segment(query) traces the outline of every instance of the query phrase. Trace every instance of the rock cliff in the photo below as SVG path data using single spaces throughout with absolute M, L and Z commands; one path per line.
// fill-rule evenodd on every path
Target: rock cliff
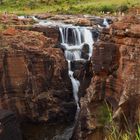
M 110 28 L 103 29 L 103 30 L 98 41 L 95 43 L 93 52 L 92 61 L 93 76 L 84 96 L 80 99 L 81 110 L 73 138 L 71 139 L 82 140 L 92 140 L 94 139 L 103 140 L 105 136 L 105 131 L 106 124 L 109 120 L 108 108 L 111 108 L 113 117 L 118 122 L 121 130 L 127 127 L 132 131 L 135 131 L 136 127 L 140 120 L 140 115 L 139 111 L 140 105 L 140 20 L 138 16 L 127 16 L 125 17 L 121 17 L 116 23 L 112 24 Z M 106 103 L 108 106 L 106 109 Z
M 12 28 L 8 28 L 7 30 L 0 32 L 0 109 L 8 109 L 17 113 L 20 117 L 29 119 L 33 121 L 53 122 L 62 121 L 70 121 L 74 119 L 76 108 L 76 106 L 73 100 L 72 89 L 70 78 L 68 76 L 68 72 L 67 63 L 64 57 L 63 51 L 56 46 L 59 44 L 59 33 L 57 28 L 52 28 L 36 26 L 32 26 L 33 21 L 31 19 L 21 20 L 13 16 L 9 22 L 9 18 L 5 17 L 2 23 L 11 24 L 17 24 L 16 29 Z M 76 123 L 72 140 L 91 140 L 95 139 L 100 140 L 104 140 L 106 133 L 104 131 L 110 119 L 110 109 L 112 118 L 118 123 L 120 130 L 124 130 L 128 128 L 133 132 L 136 130 L 137 123 L 140 122 L 140 61 L 140 18 L 137 16 L 124 16 L 126 17 L 121 17 L 108 28 L 103 28 L 98 40 L 96 38 L 93 50 L 93 55 L 90 61 L 84 64 L 81 62 L 72 62 L 72 68 L 75 67 L 74 75 L 81 83 L 79 93 L 81 110 L 78 119 Z M 74 23 L 77 25 L 83 25 L 97 27 L 100 22 L 100 20 L 95 24 L 93 19 L 93 21 L 80 18 L 75 21 L 69 18 L 60 19 L 64 16 L 51 17 L 52 20 L 59 19 L 64 20 L 65 23 Z M 86 47 L 82 53 L 83 57 L 86 57 Z M 18 26 L 23 25 L 31 24 L 31 26 Z
M 57 48 L 51 47 L 56 45 L 52 38 L 47 38 L 41 33 L 29 31 L 18 30 L 11 28 L 1 32 L 0 44 L 1 42 L 0 57 L 0 109 L 7 109 L 15 111 L 19 116 L 27 118 L 33 121 L 45 121 L 47 122 L 52 121 L 54 122 L 64 120 L 66 121 L 74 119 L 75 110 L 76 106 L 73 101 L 71 82 L 68 76 L 67 69 L 67 63 L 65 60 L 62 50 Z

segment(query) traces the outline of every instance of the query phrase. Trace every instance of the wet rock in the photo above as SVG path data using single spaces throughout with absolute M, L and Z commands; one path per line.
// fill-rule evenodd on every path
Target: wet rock
M 87 63 L 83 60 L 78 60 L 80 61 L 72 61 L 71 63 L 72 71 L 77 70 L 81 70 L 82 68 L 82 66 L 83 68 L 85 63 Z
M 89 51 L 90 48 L 88 44 L 84 44 L 82 47 L 81 57 L 86 60 L 88 60 L 89 56 L 89 54 L 88 56 L 90 49 Z
M 95 42 L 97 41 L 100 33 L 99 32 L 97 29 L 93 29 L 95 30 L 91 30 L 93 38 Z

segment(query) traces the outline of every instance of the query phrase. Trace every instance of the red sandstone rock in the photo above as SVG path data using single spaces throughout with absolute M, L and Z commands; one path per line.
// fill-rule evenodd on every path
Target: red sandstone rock
M 16 35 L 17 32 L 16 31 L 14 28 L 9 28 L 3 32 L 4 35 L 8 35 L 13 36 L 11 35 Z
M 45 20 L 52 17 L 53 15 L 50 13 L 46 13 L 44 14 L 38 14 L 34 17 L 37 17 L 39 19 Z
M 91 26 L 91 21 L 85 18 L 76 18 L 74 19 L 70 19 L 64 20 L 65 23 L 77 25 L 82 26 Z
M 74 116 L 75 108 L 75 104 L 73 103 L 71 83 L 67 73 L 67 63 L 64 57 L 62 50 L 58 48 L 51 48 L 55 45 L 51 38 L 47 38 L 41 33 L 30 31 L 16 30 L 11 28 L 4 31 L 1 35 L 1 43 L 2 47 L 0 50 L 0 95 L 1 93 L 0 102 L 0 109 L 10 109 L 20 115 L 18 116 L 26 117 L 32 120 L 41 121 L 52 121 L 71 120 Z M 70 117 L 64 117 L 68 115 Z
M 125 119 L 127 119 L 129 125 L 129 129 L 134 130 L 139 120 L 140 115 L 139 111 L 140 105 L 140 41 L 139 37 L 140 32 L 139 27 L 140 22 L 138 17 L 134 16 L 123 17 L 119 22 L 114 23 L 109 29 L 104 29 L 100 37 L 100 41 L 96 43 L 93 52 L 92 62 L 93 68 L 93 76 L 90 84 L 84 97 L 81 98 L 80 102 L 81 106 L 81 110 L 77 126 L 74 134 L 72 139 L 79 140 L 83 140 L 87 139 L 90 140 L 94 139 L 103 140 L 104 138 L 104 134 L 103 127 L 106 125 L 100 121 L 104 115 L 99 113 L 101 108 L 104 106 L 104 101 L 108 103 L 109 106 L 111 106 L 114 117 L 114 119 L 120 119 L 120 128 L 124 130 L 125 123 L 126 123 Z
M 18 19 L 18 16 L 16 15 L 4 13 L 5 14 L 0 14 L 0 24 L 5 24 L 2 26 L 8 26 L 23 25 L 31 25 L 35 23 L 35 22 L 32 18 Z

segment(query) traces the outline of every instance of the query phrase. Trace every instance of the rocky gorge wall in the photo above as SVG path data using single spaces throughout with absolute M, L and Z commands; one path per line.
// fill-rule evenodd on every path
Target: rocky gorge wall
M 19 116 L 27 118 L 33 121 L 45 121 L 47 122 L 51 121 L 55 122 L 63 120 L 68 121 L 72 120 L 74 117 L 76 105 L 73 101 L 72 94 L 72 89 L 70 80 L 67 73 L 67 64 L 64 58 L 63 52 L 57 48 L 52 48 L 55 44 L 54 40 L 46 37 L 40 33 L 31 31 L 27 31 L 17 30 L 13 28 L 9 28 L 1 33 L 0 65 L 0 109 L 6 109 L 11 110 L 17 113 Z
M 45 27 L 32 27 L 26 26 L 28 24 L 33 21 L 28 20 L 23 21 L 23 20 L 17 22 L 16 18 L 11 22 L 15 21 L 18 25 L 17 29 L 11 28 L 1 32 L 0 37 L 0 46 L 2 46 L 0 50 L 0 109 L 8 109 L 12 110 L 22 117 L 27 118 L 33 121 L 57 122 L 58 121 L 71 121 L 75 117 L 76 106 L 73 100 L 71 81 L 68 76 L 67 63 L 64 57 L 63 51 L 59 48 L 57 48 L 59 41 L 59 36 L 58 31 L 59 30 Z M 100 35 L 99 39 L 95 41 L 92 58 L 83 69 L 81 62 L 77 63 L 78 70 L 75 71 L 74 76 L 80 80 L 81 86 L 79 91 L 81 111 L 73 134 L 72 140 L 92 140 L 96 138 L 98 140 L 103 140 L 105 136 L 105 132 L 104 129 L 109 119 L 107 112 L 109 109 L 104 106 L 108 105 L 112 112 L 112 118 L 117 121 L 121 129 L 125 129 L 127 122 L 132 132 L 135 132 L 136 126 L 140 119 L 139 108 L 140 110 L 140 58 L 139 60 L 140 52 L 140 20 L 139 16 L 124 16 L 126 17 L 121 17 L 108 28 L 103 28 Z M 98 27 L 91 24 L 90 20 L 81 20 L 85 25 L 89 25 L 94 27 Z M 64 21 L 70 24 L 73 20 L 69 19 Z M 75 23 L 79 25 L 83 24 L 79 20 Z M 18 26 L 21 24 L 25 26 Z
M 117 121 L 121 130 L 129 130 L 134 133 L 136 131 L 137 125 L 140 121 L 140 115 L 139 111 L 140 105 L 140 48 L 140 20 L 138 16 L 127 16 L 125 17 L 121 17 L 118 21 L 113 23 L 110 28 L 103 30 L 100 36 L 99 41 L 96 42 L 94 47 L 93 54 L 91 62 L 92 62 L 93 76 L 90 84 L 86 91 L 85 95 L 80 99 L 81 110 L 77 126 L 74 135 L 72 139 L 78 140 L 91 140 L 95 139 L 102 140 L 105 138 L 105 128 L 108 127 L 106 123 L 109 121 L 109 114 L 105 112 L 108 112 L 108 108 L 104 108 L 108 103 L 108 107 L 112 110 L 112 115 L 113 119 Z

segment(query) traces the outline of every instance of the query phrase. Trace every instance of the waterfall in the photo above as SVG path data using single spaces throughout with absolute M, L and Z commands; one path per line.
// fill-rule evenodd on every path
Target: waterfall
M 90 29 L 93 27 L 82 27 L 70 25 L 71 24 L 67 25 L 61 21 L 56 21 L 58 22 L 47 19 L 48 20 L 41 20 L 33 16 L 19 16 L 17 17 L 21 20 L 25 18 L 31 18 L 38 23 L 34 24 L 34 26 L 43 26 L 59 28 L 59 30 L 61 38 L 60 43 L 61 41 L 61 47 L 63 48 L 65 57 L 67 61 L 68 65 L 68 74 L 71 81 L 73 94 L 73 97 L 77 106 L 77 110 L 75 116 L 75 121 L 71 124 L 66 127 L 60 129 L 59 126 L 51 126 L 53 129 L 53 133 L 49 125 L 49 128 L 45 129 L 43 128 L 41 132 L 45 133 L 46 136 L 46 131 L 44 130 L 47 130 L 47 136 L 44 137 L 44 140 L 68 140 L 72 137 L 74 129 L 76 125 L 79 115 L 80 109 L 78 91 L 79 93 L 80 81 L 74 77 L 74 69 L 71 64 L 72 64 L 73 61 L 80 61 L 84 62 L 89 61 L 92 55 L 94 40 L 93 42 L 93 37 L 96 39 L 98 35 L 96 34 L 98 33 L 92 35 L 93 31 L 92 33 Z M 104 19 L 103 24 L 104 26 L 102 27 L 109 27 L 109 24 L 108 24 L 106 19 Z M 83 53 L 84 51 L 84 55 Z
M 65 57 L 68 63 L 68 73 L 72 84 L 73 92 L 73 97 L 77 106 L 77 109 L 75 117 L 75 122 L 73 127 L 69 129 L 68 128 L 69 135 L 70 137 L 65 139 L 69 139 L 72 135 L 74 127 L 75 128 L 78 118 L 80 110 L 79 102 L 79 98 L 78 94 L 80 85 L 80 81 L 74 77 L 74 71 L 72 71 L 71 64 L 72 61 L 86 61 L 90 60 L 91 56 L 92 56 L 93 44 L 93 37 L 91 31 L 85 27 L 74 26 L 70 25 L 71 26 L 60 26 L 59 28 L 61 39 L 61 45 L 63 46 L 64 52 Z M 88 58 L 84 60 L 84 58 L 82 58 L 82 50 L 85 44 L 88 46 L 88 51 L 86 52 L 88 56 Z M 62 139 L 63 138 L 63 134 L 60 138 Z
M 92 56 L 93 44 L 94 43 L 92 33 L 87 27 L 82 27 L 70 25 L 63 24 L 63 23 L 59 21 L 56 23 L 55 21 L 47 20 L 40 20 L 33 16 L 29 16 L 37 22 L 39 23 L 35 24 L 37 27 L 37 25 L 42 26 L 55 26 L 59 27 L 59 31 L 61 36 L 61 45 L 63 46 L 64 52 L 65 57 L 68 63 L 68 69 L 69 77 L 70 77 L 73 89 L 73 96 L 77 105 L 77 110 L 81 109 L 80 108 L 79 105 L 78 101 L 79 103 L 78 90 L 79 92 L 80 83 L 78 80 L 74 78 L 74 73 L 71 69 L 71 62 L 74 61 L 86 61 L 90 60 L 91 56 Z M 86 60 L 83 58 L 82 57 L 82 50 L 85 44 L 88 45 L 88 55 L 86 51 L 87 58 L 88 57 Z M 18 16 L 19 19 L 27 18 L 25 16 Z M 106 22 L 108 21 L 104 20 L 105 24 L 107 24 Z
M 69 70 L 69 76 L 71 80 L 73 89 L 73 96 L 77 105 L 77 109 L 79 110 L 80 109 L 79 105 L 78 101 L 79 103 L 79 99 L 78 94 L 80 83 L 78 80 L 73 77 L 73 71 Z
M 65 57 L 68 63 L 68 73 L 71 80 L 73 91 L 73 96 L 75 100 L 77 106 L 77 110 L 76 117 L 77 119 L 77 115 L 80 109 L 79 102 L 79 98 L 78 93 L 80 85 L 80 81 L 79 81 L 75 78 L 74 77 L 74 73 L 71 69 L 71 62 L 73 61 L 77 61 L 81 60 L 82 61 L 84 60 L 81 56 L 82 49 L 85 43 L 86 44 L 89 46 L 88 57 L 89 58 L 85 61 L 89 60 L 92 55 L 93 45 L 93 39 L 91 31 L 85 27 L 74 26 L 70 25 L 71 26 L 60 26 L 59 28 L 61 39 L 61 45 L 63 46 Z
M 84 27 L 69 25 L 71 24 L 67 25 L 65 24 L 60 21 L 56 22 L 57 21 L 45 20 L 39 20 L 39 21 L 35 18 L 33 19 L 39 23 L 34 26 L 51 26 L 58 27 L 59 29 L 61 40 L 60 39 L 61 44 L 61 48 L 62 47 L 64 51 L 64 55 L 67 61 L 68 65 L 68 74 L 71 81 L 72 87 L 73 97 L 77 106 L 77 108 L 75 116 L 75 120 L 72 125 L 73 126 L 69 126 L 62 134 L 58 134 L 51 139 L 54 140 L 69 140 L 72 136 L 75 126 L 76 126 L 79 115 L 80 109 L 78 91 L 79 93 L 80 81 L 74 77 L 74 69 L 71 64 L 76 61 L 76 62 L 80 61 L 84 62 L 89 61 L 92 55 L 93 47 L 93 42 L 94 44 L 92 32 L 90 27 Z
M 107 28 L 109 28 L 109 25 L 106 18 L 104 18 L 103 23 L 103 25 Z

